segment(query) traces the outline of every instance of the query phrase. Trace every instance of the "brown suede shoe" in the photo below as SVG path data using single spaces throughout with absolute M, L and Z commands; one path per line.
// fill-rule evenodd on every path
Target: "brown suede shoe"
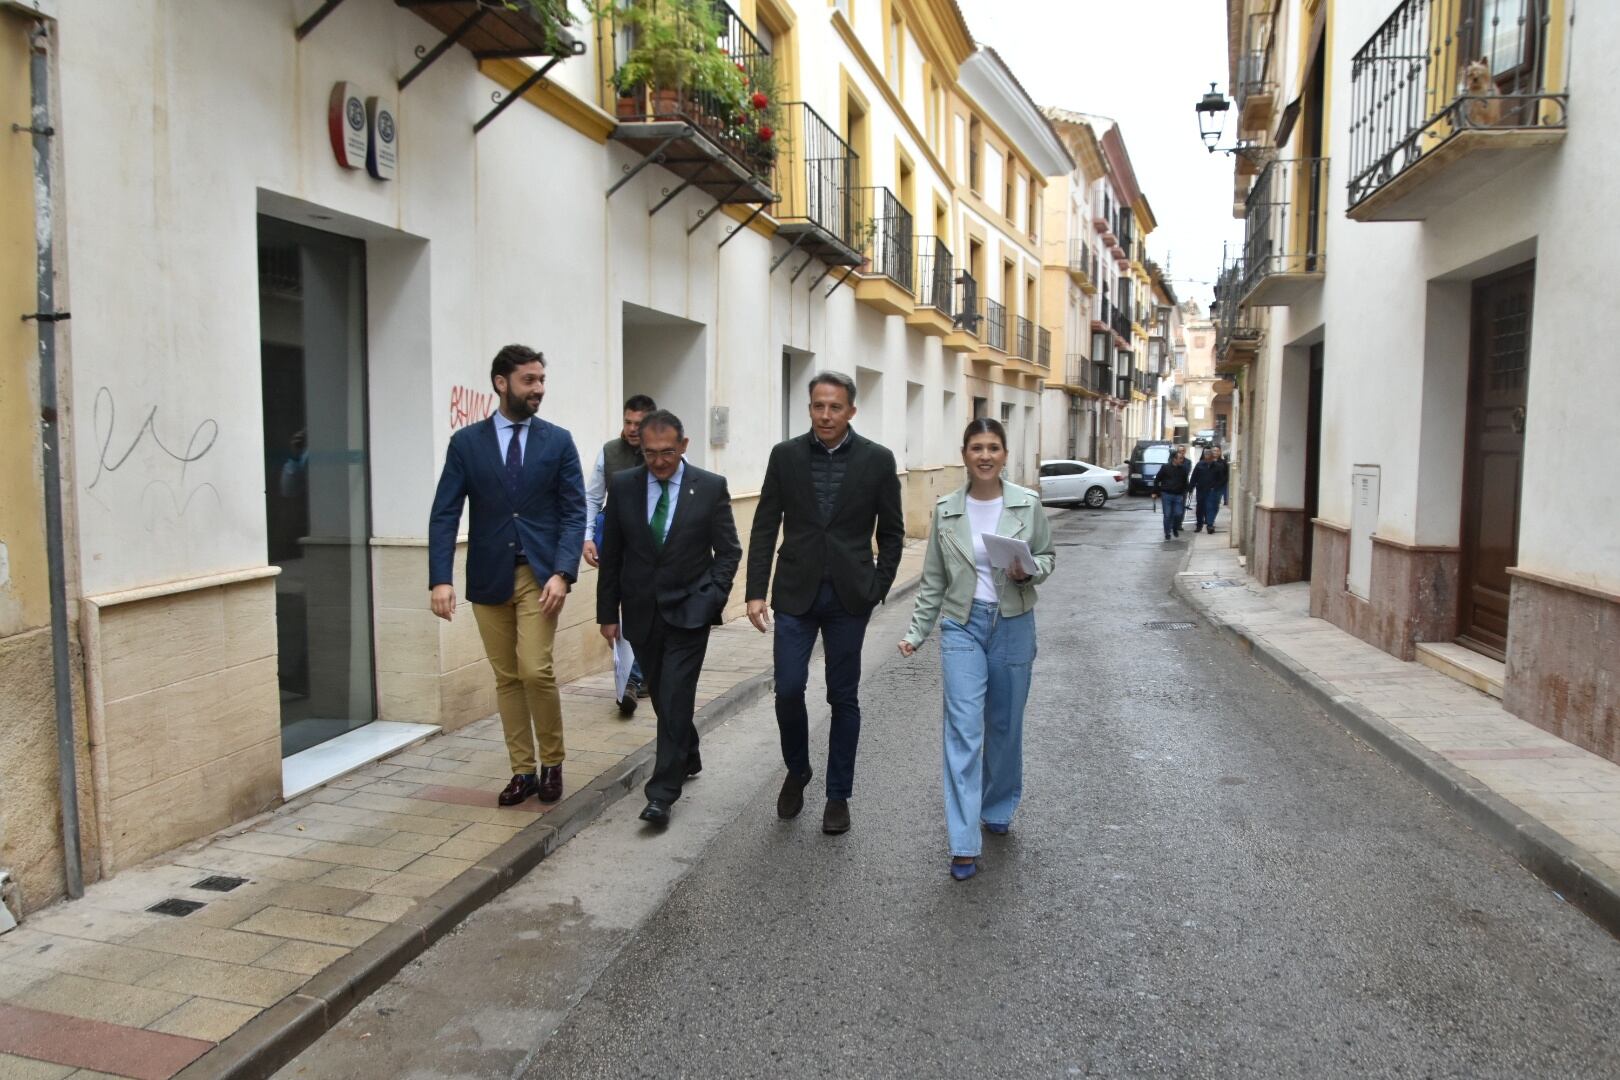
M 836 835 L 849 831 L 851 824 L 848 801 L 840 800 L 827 800 L 825 809 L 822 830 L 825 834 Z
M 558 764 L 553 766 L 542 766 L 539 776 L 538 787 L 538 796 L 541 803 L 555 803 L 562 797 L 563 787 L 562 766 Z
M 519 804 L 539 790 L 535 774 L 514 774 L 510 783 L 498 794 L 498 805 L 503 806 L 513 806 Z
M 778 797 L 777 810 L 779 818 L 788 819 L 796 817 L 803 808 L 803 792 L 812 777 L 812 771 L 808 771 L 802 776 L 789 772 L 785 778 Z

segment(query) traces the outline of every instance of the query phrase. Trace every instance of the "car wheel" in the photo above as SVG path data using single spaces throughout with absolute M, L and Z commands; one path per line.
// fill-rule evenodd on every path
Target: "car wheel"
M 1094 509 L 1102 508 L 1108 499 L 1105 490 L 1099 486 L 1093 486 L 1085 493 L 1084 504 L 1088 507 Z

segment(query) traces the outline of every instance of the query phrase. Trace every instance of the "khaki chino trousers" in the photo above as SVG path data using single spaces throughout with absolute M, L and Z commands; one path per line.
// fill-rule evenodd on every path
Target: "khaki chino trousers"
M 547 766 L 561 765 L 565 756 L 560 696 L 553 666 L 553 645 L 558 618 L 543 614 L 540 602 L 541 588 L 528 564 L 516 567 L 513 597 L 503 604 L 471 604 L 486 653 L 496 676 L 498 704 L 513 773 L 522 774 L 537 773 L 537 761 Z

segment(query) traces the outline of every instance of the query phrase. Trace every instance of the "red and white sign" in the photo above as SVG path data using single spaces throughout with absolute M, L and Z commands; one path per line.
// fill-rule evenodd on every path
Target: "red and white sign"
M 329 133 L 334 155 L 341 166 L 351 169 L 366 168 L 369 124 L 365 100 L 359 91 L 349 82 L 334 83 L 329 104 Z

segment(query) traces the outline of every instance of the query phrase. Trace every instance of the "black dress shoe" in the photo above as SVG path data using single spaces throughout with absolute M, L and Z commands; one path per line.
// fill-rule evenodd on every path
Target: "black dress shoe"
M 646 806 L 639 816 L 641 820 L 659 827 L 667 826 L 671 816 L 671 808 L 668 802 L 656 798 L 648 801 Z
M 634 696 L 639 699 L 646 699 L 649 695 L 649 690 L 644 680 L 632 680 L 629 685 L 634 688 Z
M 536 774 L 514 774 L 510 783 L 500 792 L 497 803 L 501 806 L 513 806 L 519 804 L 532 795 L 537 795 L 539 789 Z
M 540 803 L 554 803 L 561 799 L 563 790 L 562 765 L 558 764 L 553 766 L 542 766 L 539 776 L 537 793 Z
M 635 713 L 637 706 L 637 699 L 633 688 L 627 685 L 624 697 L 617 702 L 618 711 L 622 717 L 629 717 Z
M 790 773 L 785 778 L 778 797 L 777 810 L 779 818 L 786 819 L 795 818 L 803 809 L 803 792 L 813 775 L 813 770 L 808 770 L 802 775 Z
M 840 799 L 834 800 L 829 799 L 826 805 L 822 827 L 824 834 L 835 835 L 847 832 L 851 826 L 850 814 L 847 800 Z

